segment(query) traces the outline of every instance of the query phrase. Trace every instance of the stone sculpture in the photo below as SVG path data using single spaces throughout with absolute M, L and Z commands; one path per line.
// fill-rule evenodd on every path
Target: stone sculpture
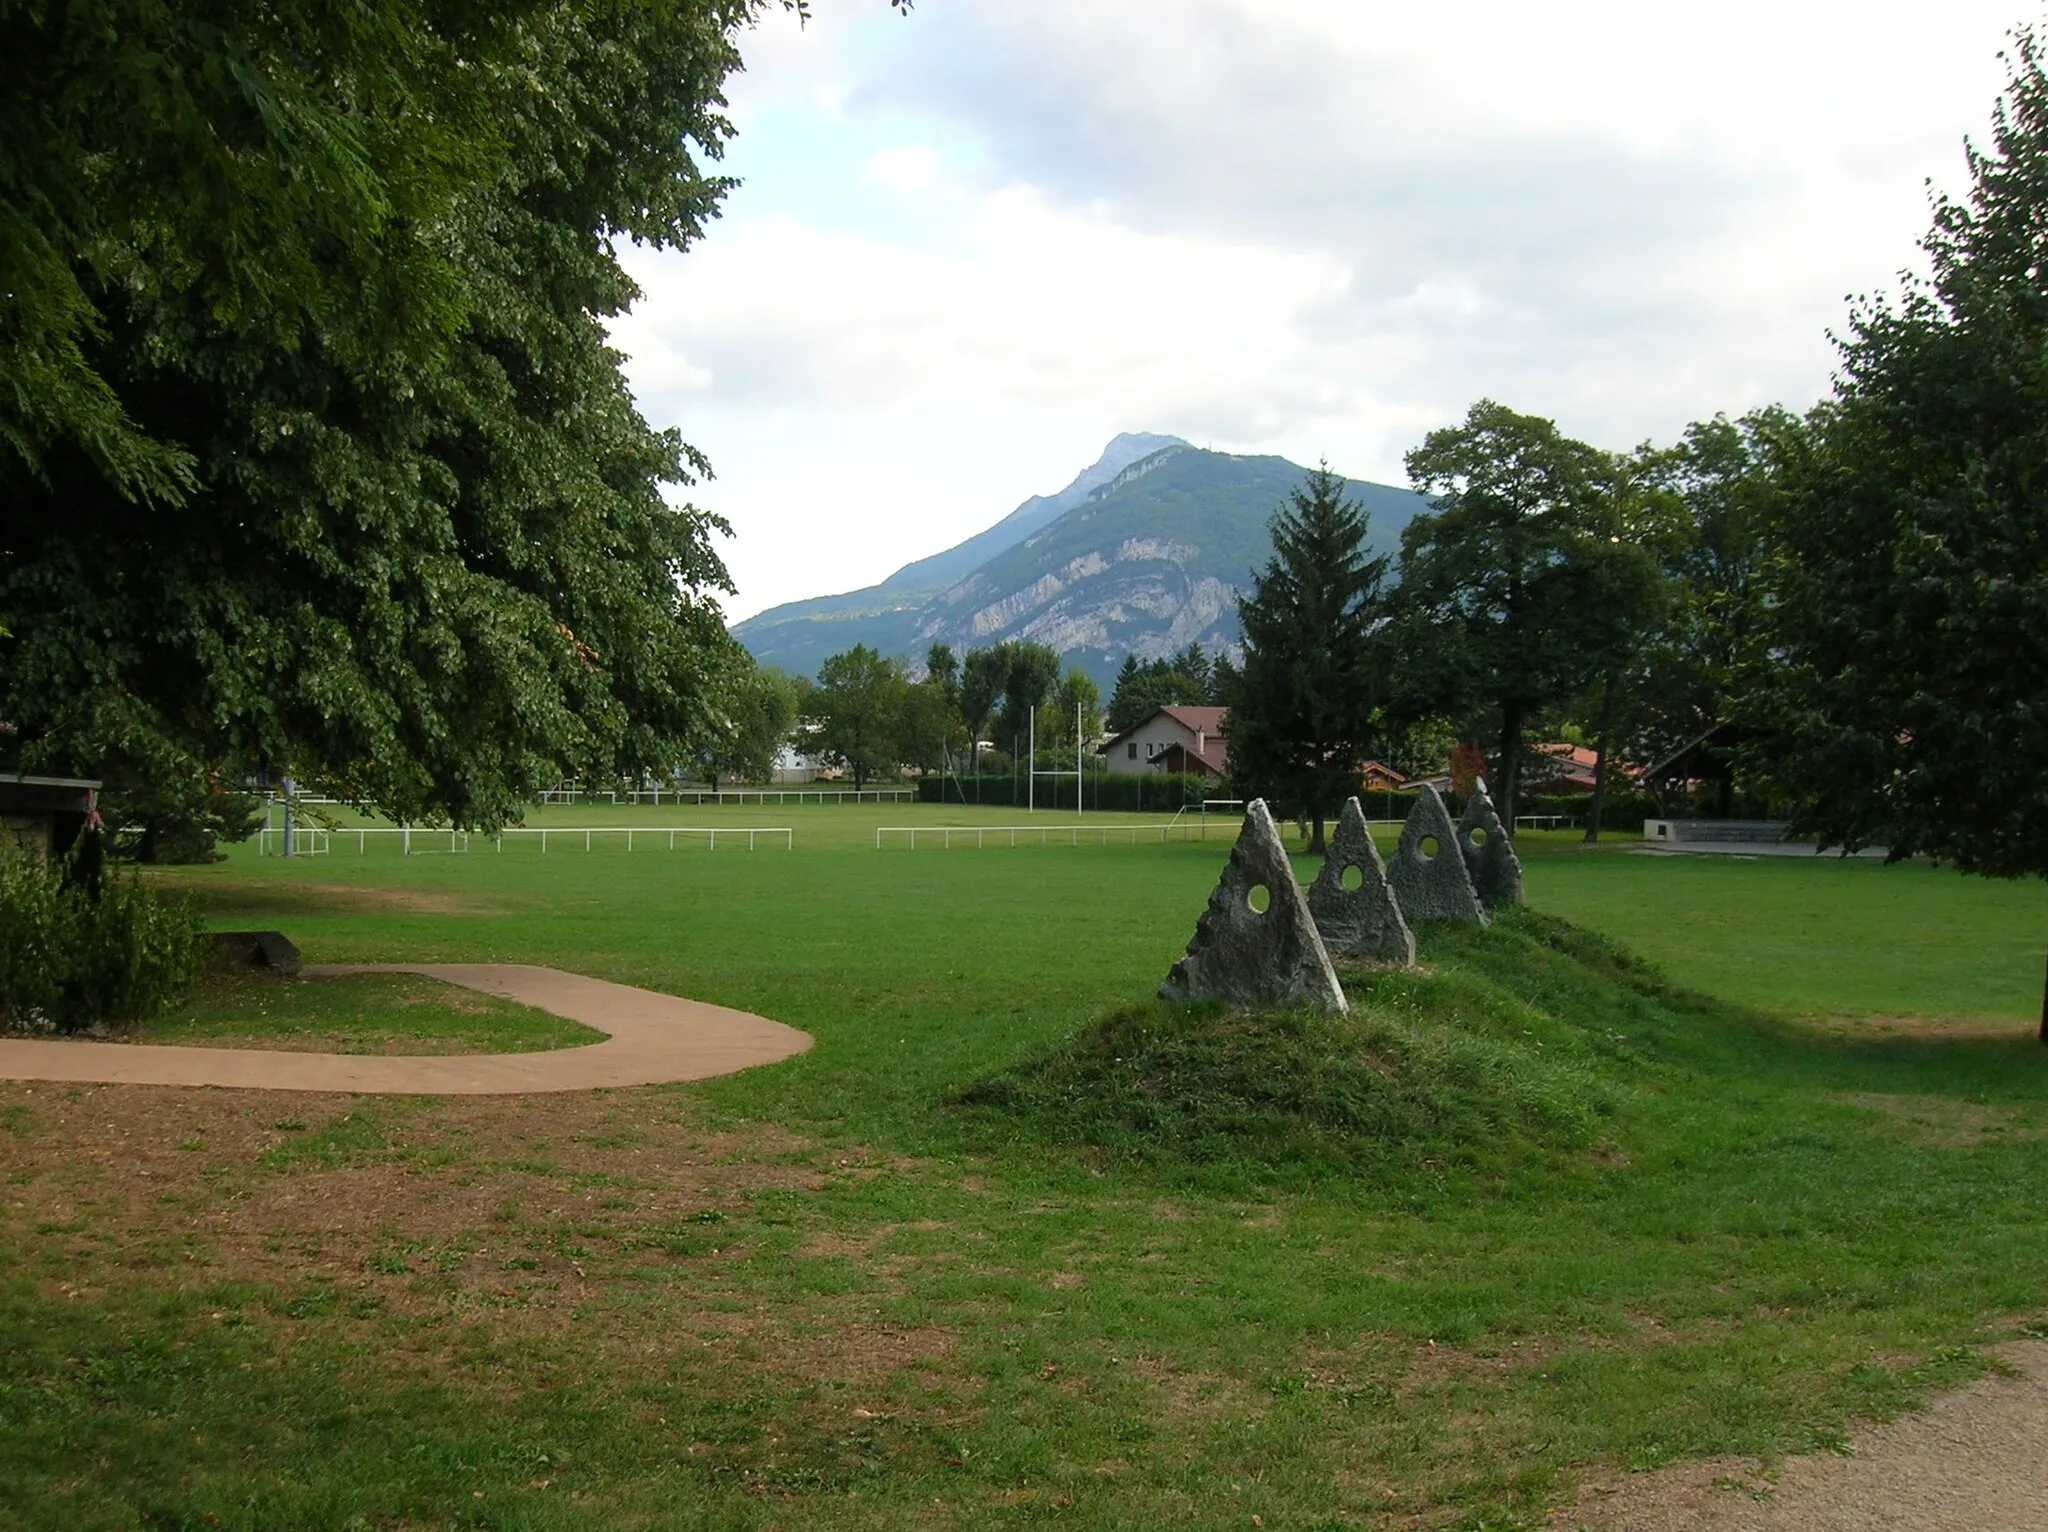
M 1185 953 L 1157 991 L 1167 1000 L 1221 999 L 1236 1009 L 1282 1008 L 1307 1002 L 1341 1014 L 1349 1008 L 1264 800 L 1248 803 L 1243 828 Z M 1261 912 L 1250 903 L 1255 888 L 1265 888 L 1268 906 Z
M 1415 941 L 1387 879 L 1386 869 L 1369 834 L 1359 801 L 1355 796 L 1345 803 L 1324 863 L 1308 892 L 1307 902 L 1326 949 L 1333 958 L 1365 958 L 1407 966 L 1415 962 Z M 1354 869 L 1359 877 L 1355 887 L 1346 887 L 1346 879 Z
M 1485 907 L 1523 901 L 1522 869 L 1507 830 L 1500 819 L 1483 783 L 1476 783 L 1458 825 L 1458 842 L 1476 893 Z
M 1487 924 L 1460 846 L 1458 831 L 1435 788 L 1423 785 L 1407 817 L 1389 871 L 1389 881 L 1405 919 L 1410 922 L 1426 920 L 1461 920 Z M 1434 841 L 1435 852 L 1424 853 L 1424 841 Z

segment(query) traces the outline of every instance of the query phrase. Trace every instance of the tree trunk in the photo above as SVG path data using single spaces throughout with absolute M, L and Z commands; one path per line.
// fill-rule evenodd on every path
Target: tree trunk
M 1308 854 L 1320 856 L 1326 854 L 1325 831 L 1325 823 L 1322 809 L 1318 807 L 1311 812 L 1312 831 L 1310 843 L 1307 849 Z
M 2048 1045 L 2048 977 L 2044 977 L 2044 987 L 2042 1013 L 2040 1028 L 2040 1040 L 2044 1045 Z
M 1511 839 L 1514 834 L 1519 768 L 1524 728 L 1523 708 L 1517 705 L 1503 705 L 1499 769 L 1493 795 L 1497 811 L 1504 829 Z
M 1597 731 L 1596 760 L 1591 808 L 1584 840 L 1587 844 L 1598 844 L 1608 783 L 1608 742 L 1614 710 L 1614 679 L 1610 675 L 1603 684 L 1603 695 Z

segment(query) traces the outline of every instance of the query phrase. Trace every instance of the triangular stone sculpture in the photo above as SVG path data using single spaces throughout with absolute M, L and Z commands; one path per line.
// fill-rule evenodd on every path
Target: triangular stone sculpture
M 1220 998 L 1236 1009 L 1283 1008 L 1307 1002 L 1341 1014 L 1349 1008 L 1264 800 L 1248 803 L 1243 828 L 1187 949 L 1158 990 L 1161 998 L 1177 1001 Z M 1250 902 L 1254 888 L 1267 890 L 1267 908 L 1258 912 Z
M 1308 891 L 1307 902 L 1327 951 L 1334 958 L 1363 958 L 1409 966 L 1415 962 L 1415 943 L 1387 878 L 1386 870 L 1368 831 L 1358 798 L 1346 801 L 1322 868 Z M 1354 868 L 1359 876 L 1356 888 L 1345 887 L 1346 876 Z
M 1489 908 L 1503 903 L 1520 903 L 1523 899 L 1522 869 L 1512 843 L 1483 783 L 1476 783 L 1458 824 L 1458 839 L 1473 885 L 1482 903 Z
M 1405 919 L 1412 923 L 1425 920 L 1462 920 L 1485 924 L 1486 919 L 1461 851 L 1457 828 L 1437 792 L 1425 783 L 1407 817 L 1389 871 L 1389 880 Z M 1425 855 L 1423 841 L 1434 841 L 1435 851 Z

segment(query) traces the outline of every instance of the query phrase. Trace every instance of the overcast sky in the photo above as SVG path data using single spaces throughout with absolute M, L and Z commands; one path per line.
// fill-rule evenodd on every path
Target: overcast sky
M 1729 0 L 1713 7 L 1575 3 L 1381 4 L 1368 0 L 924 0 L 905 18 L 879 0 L 816 0 L 808 27 L 777 14 L 745 36 L 727 169 L 744 183 L 695 250 L 630 257 L 648 296 L 615 331 L 644 411 L 709 454 L 718 476 L 690 498 L 730 518 L 735 619 L 790 599 L 860 587 L 989 525 L 1030 494 L 1058 490 L 1120 430 L 1157 430 L 1230 452 L 1274 452 L 1399 485 L 1404 451 L 1490 396 L 1610 449 L 1674 436 L 1689 420 L 1777 401 L 1802 408 L 1825 391 L 1849 294 L 1892 290 L 1928 222 L 1926 183 L 1961 188 L 1965 136 L 1986 136 L 2007 29 L 2039 13 L 2021 0 L 1908 5 Z

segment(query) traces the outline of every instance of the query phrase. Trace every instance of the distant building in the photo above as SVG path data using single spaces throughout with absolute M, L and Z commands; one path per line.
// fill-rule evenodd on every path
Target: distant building
M 1148 772 L 1180 772 L 1205 775 L 1220 780 L 1228 773 L 1227 708 L 1169 706 L 1160 708 L 1136 726 L 1111 738 L 1102 748 L 1109 773 L 1136 774 Z
M 1525 792 L 1558 794 L 1591 793 L 1594 789 L 1598 756 L 1596 751 L 1587 747 L 1563 742 L 1532 744 L 1524 761 L 1522 783 Z
M 1369 759 L 1360 767 L 1361 785 L 1363 790 L 1371 792 L 1385 792 L 1398 791 L 1415 785 L 1408 777 L 1376 760 Z

